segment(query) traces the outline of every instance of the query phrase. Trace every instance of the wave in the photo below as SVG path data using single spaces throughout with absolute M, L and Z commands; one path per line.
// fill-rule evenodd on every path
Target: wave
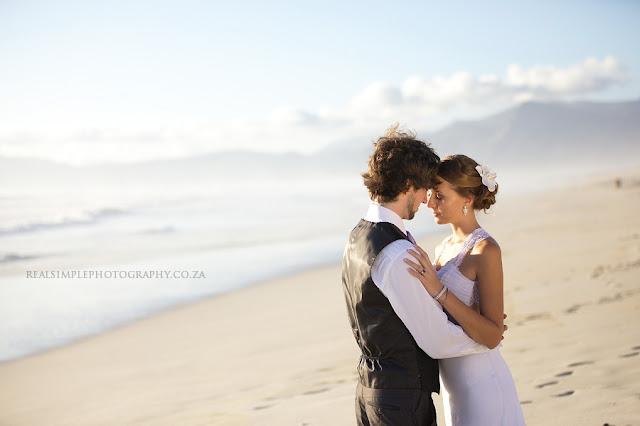
M 170 234 L 176 232 L 176 228 L 173 226 L 164 226 L 166 227 L 152 228 L 151 228 L 143 230 L 137 232 L 138 234 L 147 235 L 168 234 Z
M 8 253 L 4 255 L 0 255 L 0 264 L 4 264 L 14 262 L 26 260 L 31 260 L 41 258 L 46 256 L 38 255 L 23 255 L 16 253 Z
M 30 233 L 49 230 L 79 226 L 93 225 L 104 219 L 116 216 L 128 215 L 132 211 L 116 208 L 103 208 L 98 210 L 88 211 L 77 217 L 65 217 L 59 220 L 53 221 L 38 221 L 21 224 L 4 228 L 0 228 L 0 236 Z

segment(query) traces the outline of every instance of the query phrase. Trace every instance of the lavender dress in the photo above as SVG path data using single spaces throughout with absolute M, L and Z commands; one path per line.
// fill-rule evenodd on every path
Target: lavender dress
M 447 426 L 516 426 L 525 424 L 516 389 L 511 373 L 499 350 L 500 346 L 483 353 L 439 360 L 440 369 L 441 391 L 445 412 L 445 419 Z M 483 228 L 477 228 L 467 238 L 460 252 L 436 272 L 442 283 L 464 303 L 470 306 L 478 302 L 478 282 L 469 279 L 461 273 L 459 267 L 464 257 L 478 241 L 491 237 Z

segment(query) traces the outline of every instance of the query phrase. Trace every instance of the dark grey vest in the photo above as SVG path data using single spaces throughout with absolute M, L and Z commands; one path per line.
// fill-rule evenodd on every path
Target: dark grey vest
M 407 239 L 404 233 L 393 224 L 386 222 L 373 223 L 362 219 L 351 232 L 344 254 L 342 265 L 342 280 L 349 318 L 354 336 L 362 354 L 357 368 L 361 385 L 371 388 L 422 389 L 428 392 L 439 392 L 438 362 L 430 357 L 419 347 L 406 327 L 394 311 L 388 300 L 371 279 L 371 268 L 377 255 L 389 244 L 399 239 Z

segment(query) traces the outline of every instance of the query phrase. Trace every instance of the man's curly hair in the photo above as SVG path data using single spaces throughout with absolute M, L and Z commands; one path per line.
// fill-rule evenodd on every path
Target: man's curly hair
M 435 179 L 440 159 L 428 143 L 416 139 L 415 133 L 398 129 L 398 124 L 393 124 L 374 144 L 374 150 L 368 161 L 368 170 L 361 175 L 368 190 L 371 199 L 380 202 L 390 202 L 396 199 L 399 194 L 406 191 L 413 185 L 416 189 L 423 188 L 430 188 L 436 184 Z

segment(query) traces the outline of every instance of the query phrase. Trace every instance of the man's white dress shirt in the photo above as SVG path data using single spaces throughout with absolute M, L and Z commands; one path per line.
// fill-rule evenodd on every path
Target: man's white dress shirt
M 450 322 L 439 303 L 434 300 L 424 288 L 418 279 L 408 272 L 409 265 L 404 262 L 404 258 L 415 260 L 406 250 L 414 247 L 413 242 L 403 239 L 399 239 L 388 245 L 377 255 L 371 270 L 371 276 L 374 283 L 388 299 L 395 312 L 410 332 L 419 347 L 434 359 L 457 357 L 487 351 L 487 347 L 474 341 L 464 333 L 461 327 Z M 402 218 L 393 211 L 378 204 L 372 202 L 363 220 L 374 222 L 388 222 L 394 225 L 407 235 Z

